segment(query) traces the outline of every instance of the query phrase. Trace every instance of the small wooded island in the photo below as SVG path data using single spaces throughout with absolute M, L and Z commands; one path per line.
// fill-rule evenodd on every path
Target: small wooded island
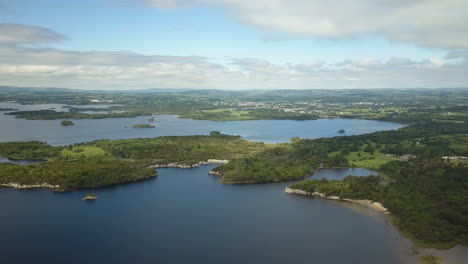
M 345 130 L 344 129 L 340 129 L 339 131 L 338 129 L 338 133 L 343 134 L 345 133 Z
M 94 194 L 90 194 L 86 195 L 83 199 L 82 197 L 82 200 L 87 201 L 93 201 L 97 199 L 97 196 Z
M 60 122 L 61 126 L 70 126 L 75 125 L 74 122 L 73 122 L 69 120 L 64 120 Z
M 155 125 L 147 124 L 136 124 L 131 127 L 133 128 L 155 128 Z

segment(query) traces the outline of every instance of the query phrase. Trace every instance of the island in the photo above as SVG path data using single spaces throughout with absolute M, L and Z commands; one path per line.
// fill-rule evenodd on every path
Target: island
M 133 128 L 155 128 L 155 125 L 147 124 L 136 124 L 131 127 Z
M 14 111 L 18 109 L 8 108 L 4 108 L 0 107 L 0 112 L 9 111 Z
M 345 130 L 343 129 L 341 129 L 337 131 L 338 133 L 343 134 L 345 133 Z
M 192 167 L 208 163 L 224 163 L 228 161 L 257 153 L 271 147 L 270 145 L 259 142 L 252 142 L 242 139 L 238 136 L 217 134 L 210 136 L 189 136 L 125 139 L 121 140 L 102 140 L 65 146 L 51 146 L 43 142 L 32 141 L 28 142 L 10 142 L 0 143 L 0 156 L 16 159 L 37 159 L 46 160 L 46 162 L 26 166 L 8 163 L 0 163 L 0 185 L 20 188 L 22 186 L 49 186 L 56 191 L 66 191 L 79 188 L 108 186 L 114 184 L 148 179 L 157 176 L 155 168 L 165 166 Z
M 70 126 L 75 125 L 74 122 L 68 120 L 64 120 L 59 123 L 63 126 Z
M 154 122 L 155 120 L 155 118 L 153 117 L 150 118 L 146 121 L 150 122 Z
M 94 194 L 90 194 L 86 195 L 83 199 L 82 197 L 82 200 L 87 201 L 93 201 L 97 199 L 97 196 Z

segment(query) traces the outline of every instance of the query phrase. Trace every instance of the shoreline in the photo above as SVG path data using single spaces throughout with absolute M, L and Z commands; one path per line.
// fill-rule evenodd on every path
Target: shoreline
M 1 187 L 5 187 L 17 189 L 27 189 L 44 188 L 48 188 L 56 190 L 60 188 L 60 186 L 58 185 L 53 185 L 46 183 L 41 184 L 37 184 L 25 185 L 17 183 L 10 183 L 6 184 L 0 184 Z
M 61 185 L 54 185 L 46 183 L 40 184 L 31 184 L 7 183 L 0 183 L 0 187 L 16 189 L 18 190 L 23 189 L 51 189 L 56 192 L 65 192 L 82 189 L 91 189 L 111 187 L 112 186 L 124 184 L 128 184 L 140 181 L 148 180 L 154 178 L 158 176 L 156 173 L 155 175 L 151 175 L 143 178 L 136 179 L 132 179 L 125 181 L 108 184 L 99 186 L 84 186 L 76 187 L 69 189 L 61 189 Z
M 181 164 L 176 162 L 172 163 L 164 164 L 157 164 L 148 166 L 148 168 L 194 168 L 199 167 L 203 165 L 216 164 L 226 164 L 230 161 L 228 160 L 209 159 L 206 161 L 201 161 L 197 163 L 191 165 L 185 164 Z
M 313 196 L 322 198 L 332 200 L 344 201 L 358 204 L 371 208 L 378 212 L 383 212 L 381 213 L 387 214 L 389 213 L 387 208 L 385 208 L 382 204 L 378 202 L 374 202 L 370 200 L 363 200 L 347 199 L 345 198 L 343 199 L 337 196 L 326 196 L 325 194 L 317 192 L 312 193 L 308 192 L 298 189 L 285 188 L 284 192 L 288 194 L 292 194 L 309 196 Z

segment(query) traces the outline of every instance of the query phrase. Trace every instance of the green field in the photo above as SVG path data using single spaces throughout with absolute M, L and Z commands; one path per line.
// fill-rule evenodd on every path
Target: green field
M 357 167 L 362 167 L 374 169 L 379 169 L 381 165 L 385 164 L 390 161 L 394 160 L 398 160 L 397 159 L 389 155 L 377 152 L 371 155 L 370 153 L 369 153 L 361 151 L 357 152 L 352 152 L 348 155 L 345 156 L 348 160 L 351 165 Z
M 60 153 L 60 158 L 71 159 L 82 159 L 99 158 L 103 158 L 108 157 L 111 155 L 101 148 L 93 146 L 74 146 L 74 147 L 62 149 Z

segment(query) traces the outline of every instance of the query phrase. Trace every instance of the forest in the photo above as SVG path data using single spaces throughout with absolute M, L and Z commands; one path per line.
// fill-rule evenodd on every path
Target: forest
M 44 184 L 59 185 L 58 191 L 62 191 L 86 187 L 97 187 L 138 180 L 145 179 L 156 175 L 156 171 L 148 166 L 159 164 L 177 163 L 187 165 L 191 165 L 210 159 L 225 159 L 230 160 L 253 154 L 271 147 L 261 142 L 250 142 L 239 137 L 225 135 L 213 131 L 209 136 L 201 136 L 164 137 L 143 139 L 103 140 L 66 146 L 51 146 L 45 143 L 36 141 L 26 142 L 10 142 L 0 143 L 0 156 L 16 159 L 33 159 L 42 160 L 46 162 L 30 165 L 20 165 L 5 163 L 0 163 L 0 184 L 6 184 L 15 183 L 23 185 L 40 185 Z
M 429 247 L 448 248 L 458 244 L 468 243 L 468 209 L 466 205 L 468 198 L 468 167 L 456 166 L 440 160 L 422 160 L 418 159 L 410 162 L 398 161 L 389 162 L 381 167 L 381 171 L 385 176 L 354 177 L 350 176 L 341 181 L 321 179 L 309 180 L 292 185 L 290 188 L 303 190 L 311 193 L 316 192 L 331 196 L 337 196 L 343 199 L 367 199 L 382 203 L 390 212 L 397 227 L 406 234 L 415 239 L 421 245 Z

